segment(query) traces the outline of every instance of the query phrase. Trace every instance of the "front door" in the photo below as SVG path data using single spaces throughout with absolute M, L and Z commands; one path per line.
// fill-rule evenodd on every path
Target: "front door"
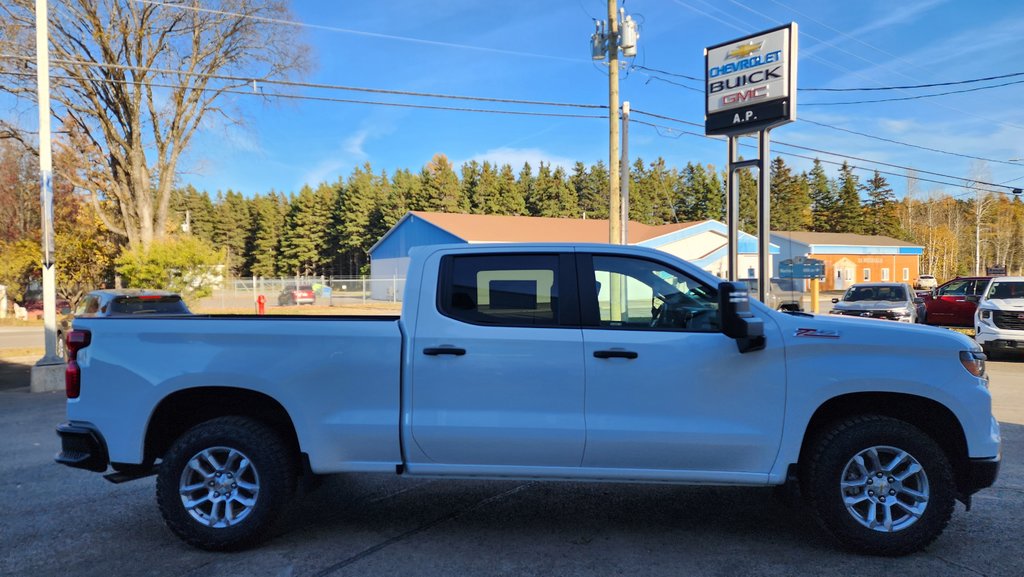
M 967 295 L 976 295 L 982 290 L 977 287 L 978 282 L 974 279 L 955 279 L 936 289 L 934 298 L 927 308 L 927 323 L 935 325 L 970 326 L 973 322 L 973 317 L 976 303 L 967 301 Z
M 552 252 L 532 255 L 514 254 L 455 255 L 446 257 L 440 267 L 439 299 L 421 302 L 411 347 L 406 354 L 411 364 L 411 446 L 407 437 L 405 450 L 412 470 L 416 463 L 510 467 L 579 467 L 585 441 L 582 336 L 579 326 L 573 257 Z
M 583 463 L 584 467 L 763 474 L 770 471 L 780 446 L 785 405 L 785 375 L 783 349 L 775 325 L 766 319 L 768 346 L 763 350 L 740 355 L 735 341 L 720 332 L 717 315 L 717 288 L 654 260 L 597 254 L 579 259 L 580 287 L 595 286 L 593 295 L 580 289 L 587 384 L 586 404 L 587 444 Z

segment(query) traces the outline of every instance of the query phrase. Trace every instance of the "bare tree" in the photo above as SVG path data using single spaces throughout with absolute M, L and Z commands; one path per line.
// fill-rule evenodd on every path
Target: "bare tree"
M 212 0 L 201 3 L 178 0 L 51 0 L 49 19 L 53 113 L 71 135 L 62 145 L 82 147 L 83 169 L 67 176 L 78 187 L 88 191 L 101 219 L 110 230 L 126 237 L 132 248 L 147 247 L 166 233 L 170 198 L 179 161 L 204 119 L 213 114 L 234 122 L 239 115 L 224 108 L 224 93 L 268 78 L 281 78 L 308 68 L 308 48 L 295 37 L 293 27 L 276 24 L 272 20 L 289 18 L 286 0 Z M 34 30 L 34 0 L 6 0 L 0 6 L 4 20 L 0 32 L 0 78 L 0 91 L 36 102 L 34 55 L 25 51 Z M 18 132 L 10 126 L 0 125 L 0 134 Z
M 972 161 L 971 168 L 972 188 L 975 194 L 973 205 L 975 239 L 974 246 L 974 275 L 981 275 L 981 239 L 984 222 L 997 200 L 994 194 L 985 190 L 978 182 L 987 182 L 991 180 L 991 173 L 985 161 Z

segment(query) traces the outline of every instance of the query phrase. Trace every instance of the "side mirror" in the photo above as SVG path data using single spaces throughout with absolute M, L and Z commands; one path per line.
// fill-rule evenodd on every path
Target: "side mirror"
M 740 352 L 744 353 L 764 349 L 765 343 L 763 321 L 753 315 L 750 311 L 750 301 L 749 290 L 743 283 L 731 282 L 723 282 L 718 285 L 718 306 L 719 323 L 725 335 L 736 340 Z
M 838 298 L 832 298 L 831 301 L 834 304 L 838 303 L 840 299 Z

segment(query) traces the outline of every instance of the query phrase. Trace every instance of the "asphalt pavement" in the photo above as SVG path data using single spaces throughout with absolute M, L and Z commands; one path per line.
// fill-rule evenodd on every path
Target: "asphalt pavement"
M 153 477 L 114 486 L 93 473 L 58 466 L 51 461 L 59 445 L 52 428 L 64 419 L 64 397 L 57 393 L 29 394 L 26 386 L 0 389 L 0 431 L 4 458 L 0 460 L 0 575 L 34 577 L 136 575 L 177 576 L 323 576 L 466 575 L 697 576 L 776 575 L 869 576 L 1024 575 L 1024 557 L 1020 553 L 1020 524 L 1024 511 L 1024 367 L 1024 361 L 990 363 L 996 415 L 1003 421 L 1003 468 L 996 485 L 976 495 L 970 513 L 958 504 L 949 528 L 927 551 L 898 559 L 866 557 L 835 550 L 799 507 L 784 504 L 771 489 L 588 483 L 545 483 L 414 479 L 389 475 L 341 475 L 328 478 L 319 488 L 297 498 L 275 536 L 257 549 L 233 554 L 201 552 L 182 543 L 165 528 L 156 506 Z

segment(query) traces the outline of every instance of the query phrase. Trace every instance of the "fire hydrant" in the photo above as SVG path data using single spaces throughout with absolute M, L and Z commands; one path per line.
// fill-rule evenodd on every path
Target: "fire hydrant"
M 266 298 L 263 294 L 257 296 L 257 315 L 265 315 L 265 310 Z

